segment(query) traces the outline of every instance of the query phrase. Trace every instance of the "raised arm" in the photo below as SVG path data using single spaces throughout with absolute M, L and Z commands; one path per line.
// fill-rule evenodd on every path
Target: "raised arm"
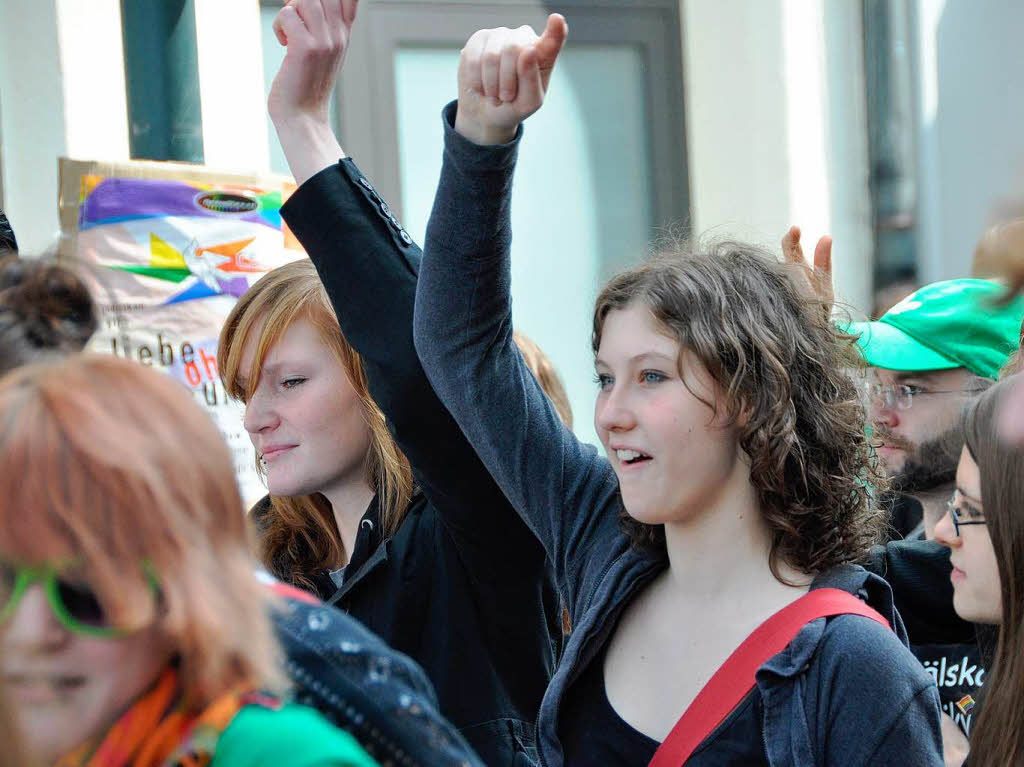
M 420 251 L 358 168 L 343 152 L 330 127 L 327 105 L 342 64 L 356 10 L 356 0 L 302 0 L 282 9 L 274 25 L 280 41 L 289 48 L 271 90 L 268 106 L 290 166 L 301 186 L 283 207 L 282 214 L 312 259 L 325 286 L 346 339 L 362 357 L 371 394 L 386 417 L 397 442 L 410 461 L 419 484 L 470 557 L 479 560 L 481 575 L 514 567 L 521 576 L 540 574 L 544 566 L 544 555 L 475 454 L 427 381 L 413 347 L 412 322 Z
M 608 462 L 565 427 L 514 347 L 510 295 L 510 193 L 521 121 L 541 107 L 549 77 L 567 32 L 563 17 L 552 14 L 542 38 L 527 28 L 476 32 L 463 51 L 459 69 L 459 101 L 444 110 L 445 150 L 440 182 L 428 228 L 416 302 L 415 339 L 420 358 L 435 389 L 509 499 L 545 545 L 566 595 L 576 610 L 589 573 L 591 586 L 609 559 L 625 549 L 625 539 L 619 532 L 617 483 Z

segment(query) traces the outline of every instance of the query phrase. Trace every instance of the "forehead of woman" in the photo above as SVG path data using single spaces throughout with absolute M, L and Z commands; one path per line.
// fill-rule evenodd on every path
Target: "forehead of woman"
M 1024 520 L 1024 516 L 1018 513 L 1024 506 L 1024 450 L 1003 438 L 1000 432 L 998 418 L 1002 408 L 1011 397 L 1016 380 L 1015 376 L 1000 381 L 979 396 L 968 406 L 964 418 L 964 431 L 965 449 L 978 467 L 980 498 L 985 500 L 987 509 L 993 513 L 1011 514 L 1015 519 Z M 1024 521 L 1017 526 L 1024 537 Z
M 222 329 L 218 347 L 218 368 L 223 382 L 231 397 L 245 401 L 250 397 L 259 383 L 267 357 L 296 323 L 301 320 L 308 322 L 316 329 L 321 344 L 341 361 L 344 345 L 341 331 L 328 298 L 311 263 L 301 259 L 274 270 L 263 277 L 243 296 L 230 313 Z

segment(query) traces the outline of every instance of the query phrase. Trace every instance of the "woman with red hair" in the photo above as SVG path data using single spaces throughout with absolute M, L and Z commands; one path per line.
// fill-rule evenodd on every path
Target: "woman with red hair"
M 0 597 L 0 673 L 32 763 L 91 767 L 230 764 L 273 765 L 368 765 L 374 763 L 348 734 L 333 728 L 314 710 L 282 701 L 285 685 L 270 619 L 271 592 L 256 579 L 246 522 L 234 478 L 231 456 L 215 426 L 175 381 L 138 365 L 111 358 L 80 355 L 65 360 L 22 367 L 0 381 Z

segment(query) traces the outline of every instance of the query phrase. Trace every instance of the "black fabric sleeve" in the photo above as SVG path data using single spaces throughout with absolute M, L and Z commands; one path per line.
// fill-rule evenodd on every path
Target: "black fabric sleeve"
M 282 216 L 309 254 L 329 295 L 345 338 L 362 357 L 371 395 L 382 410 L 399 447 L 409 459 L 418 485 L 438 510 L 464 556 L 473 561 L 475 574 L 520 582 L 524 577 L 539 576 L 544 566 L 544 554 L 491 477 L 429 384 L 415 351 L 412 333 L 413 311 L 421 251 L 397 221 L 392 211 L 351 159 L 344 159 L 305 182 L 282 207 Z

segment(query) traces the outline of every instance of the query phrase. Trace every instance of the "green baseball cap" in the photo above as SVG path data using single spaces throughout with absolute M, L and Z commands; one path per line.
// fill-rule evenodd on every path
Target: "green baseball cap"
M 852 334 L 859 334 L 858 343 L 868 365 L 892 370 L 915 371 L 949 369 L 963 367 L 982 377 L 995 379 L 1010 355 L 1018 346 L 1024 314 L 1024 298 L 1018 296 L 1006 305 L 998 305 L 1006 293 L 1006 287 L 997 281 L 970 278 L 932 283 L 914 292 L 886 312 L 878 321 L 850 323 L 845 330 Z

